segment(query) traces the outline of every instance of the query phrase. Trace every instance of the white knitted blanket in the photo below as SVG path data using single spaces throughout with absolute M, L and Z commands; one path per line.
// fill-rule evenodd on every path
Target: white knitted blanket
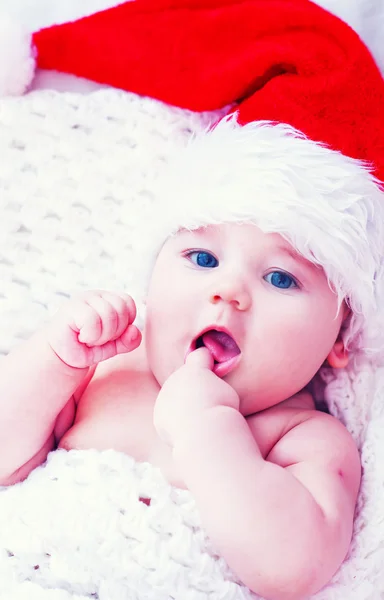
M 68 294 L 81 288 L 124 288 L 134 293 L 135 283 L 130 276 L 130 266 L 134 258 L 131 247 L 136 237 L 145 234 L 139 217 L 153 200 L 153 180 L 174 146 L 218 116 L 193 114 L 115 90 L 103 90 L 87 95 L 39 91 L 22 98 L 0 100 L 0 351 L 4 354 L 20 340 L 29 335 Z M 25 483 L 0 490 L 0 600 L 60 600 L 92 598 L 102 600 L 241 600 L 256 597 L 238 583 L 202 532 L 194 502 L 189 492 L 172 489 L 154 467 L 139 464 L 118 452 L 52 452 L 46 465 L 36 470 Z M 362 363 L 356 371 L 340 372 L 338 378 L 325 373 L 327 399 L 333 412 L 348 426 L 361 450 L 364 473 L 350 554 L 330 585 L 315 597 L 322 600 L 378 600 L 384 597 L 384 370 Z M 149 506 L 139 498 L 151 498 Z
M 71 292 L 84 288 L 124 288 L 135 295 L 135 283 L 131 278 L 132 243 L 143 231 L 140 216 L 153 200 L 152 183 L 174 144 L 182 143 L 190 133 L 209 123 L 216 115 L 197 115 L 163 106 L 156 102 L 111 90 L 104 90 L 87 96 L 41 92 L 19 99 L 0 100 L 0 354 L 6 354 L 10 348 L 35 330 Z M 256 597 L 238 583 L 203 533 L 191 494 L 170 487 L 159 472 L 148 464 L 136 464 L 130 457 L 111 451 L 101 453 L 91 451 L 53 452 L 45 465 L 38 469 L 22 485 L 0 489 L 0 600 L 244 600 Z M 362 363 L 356 371 L 341 372 L 338 379 L 325 372 L 326 394 L 332 412 L 348 426 L 361 450 L 364 475 L 357 509 L 354 538 L 348 558 L 331 583 L 315 597 L 319 600 L 384 600 L 384 370 Z M 32 30 L 117 4 L 119 0 L 84 0 L 80 5 L 77 0 L 0 0 L 0 7 Z M 318 0 L 321 4 L 348 20 L 369 45 L 384 71 L 382 36 L 384 5 L 381 0 Z M 36 79 L 35 87 L 88 90 L 96 86 L 47 73 Z M 150 499 L 149 507 L 142 499 Z

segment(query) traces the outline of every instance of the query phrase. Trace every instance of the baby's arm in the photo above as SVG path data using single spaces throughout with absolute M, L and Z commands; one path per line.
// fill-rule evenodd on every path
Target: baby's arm
M 224 381 L 215 382 L 207 368 L 202 378 L 196 368 L 189 378 L 188 387 L 179 390 L 174 404 L 181 407 L 169 429 L 165 424 L 165 409 L 167 397 L 158 397 L 163 404 L 159 420 L 160 429 L 166 430 L 173 449 L 173 455 L 185 482 L 195 498 L 205 527 L 215 546 L 241 580 L 256 593 L 271 600 L 296 600 L 309 597 L 329 581 L 344 559 L 350 544 L 356 498 L 360 480 L 360 463 L 358 453 L 351 437 L 340 423 L 328 415 L 314 412 L 312 417 L 298 423 L 287 431 L 264 460 L 248 424 L 223 386 Z M 163 387 L 166 396 L 177 393 L 177 386 Z M 183 423 L 182 413 L 187 413 L 188 422 Z M 188 411 L 186 403 L 193 404 L 193 410 Z M 208 396 L 200 399 L 206 389 Z M 187 399 L 181 401 L 187 389 Z
M 120 352 L 127 352 L 139 346 L 141 335 L 133 324 L 136 312 L 134 302 L 130 297 L 98 292 L 89 292 L 80 298 L 67 303 L 46 327 L 18 346 L 0 362 L 0 485 L 8 485 L 21 480 L 36 466 L 44 461 L 48 453 L 55 446 L 54 429 L 57 417 L 87 375 L 90 366 L 115 355 Z
M 239 578 L 254 591 L 271 600 L 297 600 L 312 595 L 329 581 L 346 556 L 351 538 L 355 503 L 360 477 L 360 468 L 356 449 L 342 425 L 327 415 L 319 414 L 287 433 L 274 448 L 268 460 L 264 460 L 245 420 L 240 413 L 231 408 L 217 407 L 208 412 L 187 438 L 181 439 L 174 449 L 174 456 L 188 487 L 194 495 L 210 537 Z

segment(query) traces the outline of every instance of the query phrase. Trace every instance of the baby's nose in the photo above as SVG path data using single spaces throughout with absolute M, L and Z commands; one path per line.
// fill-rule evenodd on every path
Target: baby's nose
M 213 304 L 218 304 L 223 302 L 231 305 L 238 310 L 245 311 L 250 308 L 252 301 L 250 292 L 245 284 L 235 279 L 231 281 L 227 279 L 216 285 L 210 290 L 210 302 Z

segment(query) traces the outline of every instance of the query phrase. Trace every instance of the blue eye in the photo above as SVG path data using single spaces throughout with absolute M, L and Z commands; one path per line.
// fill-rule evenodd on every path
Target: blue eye
M 217 267 L 219 263 L 217 259 L 210 253 L 205 251 L 192 251 L 187 254 L 188 258 L 196 265 L 203 268 L 213 268 Z
M 272 285 L 280 289 L 286 289 L 297 288 L 298 286 L 296 282 L 293 277 L 282 271 L 274 271 L 265 276 L 265 280 Z

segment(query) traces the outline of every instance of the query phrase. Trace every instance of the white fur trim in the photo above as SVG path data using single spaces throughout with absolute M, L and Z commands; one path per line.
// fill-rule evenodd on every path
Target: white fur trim
M 16 95 L 20 95 L 24 93 L 31 82 L 33 78 L 35 67 L 35 60 L 33 54 L 31 43 L 31 35 L 23 30 L 17 23 L 6 17 L 0 17 L 0 96 Z

